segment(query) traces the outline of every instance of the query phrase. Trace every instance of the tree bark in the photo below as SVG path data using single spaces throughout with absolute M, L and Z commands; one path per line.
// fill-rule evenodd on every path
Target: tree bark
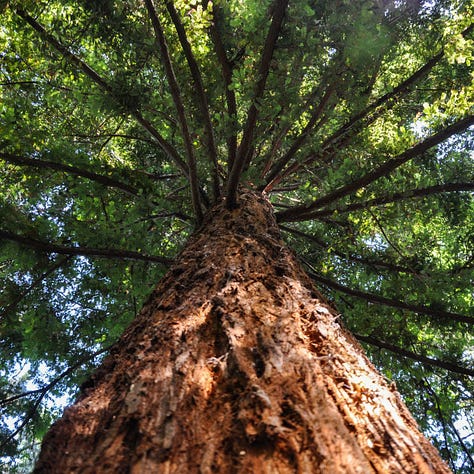
M 450 472 L 430 443 L 419 431 L 393 384 L 388 384 L 367 359 L 358 343 L 339 323 L 337 313 L 325 302 L 281 238 L 270 203 L 260 194 L 242 191 L 237 209 L 228 210 L 224 201 L 209 212 L 201 228 L 192 237 L 177 261 L 155 290 L 139 315 L 127 330 L 98 370 L 84 386 L 78 399 L 46 435 L 35 472 L 40 473 L 317 473 L 445 473 Z

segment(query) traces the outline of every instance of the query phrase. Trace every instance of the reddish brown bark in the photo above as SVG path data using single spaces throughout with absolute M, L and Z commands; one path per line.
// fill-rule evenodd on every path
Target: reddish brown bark
M 239 196 L 239 208 L 229 211 L 223 203 L 214 208 L 181 255 L 177 263 L 160 283 L 140 314 L 84 389 L 79 399 L 53 427 L 45 438 L 35 473 L 272 473 L 445 473 L 450 472 L 429 442 L 421 434 L 393 385 L 387 384 L 364 355 L 360 345 L 340 326 L 336 313 L 323 300 L 281 239 L 270 205 L 261 195 L 245 192 Z

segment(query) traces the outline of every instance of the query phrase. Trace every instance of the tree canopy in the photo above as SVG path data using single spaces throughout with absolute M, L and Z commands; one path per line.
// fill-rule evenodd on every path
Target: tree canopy
M 397 386 L 414 416 L 455 473 L 469 473 L 474 469 L 474 333 L 474 211 L 472 7 L 468 1 L 312 0 L 180 0 L 160 2 L 129 0 L 16 0 L 0 2 L 0 341 L 0 458 L 5 472 L 25 472 L 48 426 L 131 320 L 213 203 L 225 196 L 228 207 L 237 206 L 239 186 L 267 193 L 286 239 L 324 294 L 337 308 L 344 323 L 364 345 L 375 365 Z

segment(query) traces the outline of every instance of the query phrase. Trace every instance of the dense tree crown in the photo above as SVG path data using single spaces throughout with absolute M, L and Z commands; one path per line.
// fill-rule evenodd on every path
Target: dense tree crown
M 474 205 L 472 27 L 472 7 L 468 1 L 372 0 L 183 0 L 156 2 L 149 0 L 16 0 L 0 2 L 0 409 L 1 472 L 23 472 L 29 469 L 43 434 L 91 370 L 139 311 L 143 302 L 213 203 L 225 198 L 227 207 L 237 207 L 240 186 L 267 193 L 286 239 L 321 290 L 342 315 L 342 321 L 365 346 L 374 364 L 398 387 L 425 434 L 430 437 L 454 472 L 467 473 L 474 469 L 473 352 L 474 294 Z

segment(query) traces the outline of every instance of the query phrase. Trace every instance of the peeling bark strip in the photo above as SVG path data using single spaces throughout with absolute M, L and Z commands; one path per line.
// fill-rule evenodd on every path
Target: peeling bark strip
M 385 382 L 365 356 L 359 344 L 338 323 L 336 314 L 323 300 L 281 239 L 270 205 L 262 195 L 246 191 L 239 196 L 239 207 L 229 211 L 223 202 L 208 214 L 201 229 L 192 237 L 187 247 L 98 371 L 83 387 L 82 395 L 46 435 L 35 473 L 323 473 L 327 474 L 374 473 L 449 473 L 448 469 L 429 442 L 420 433 L 396 390 Z

